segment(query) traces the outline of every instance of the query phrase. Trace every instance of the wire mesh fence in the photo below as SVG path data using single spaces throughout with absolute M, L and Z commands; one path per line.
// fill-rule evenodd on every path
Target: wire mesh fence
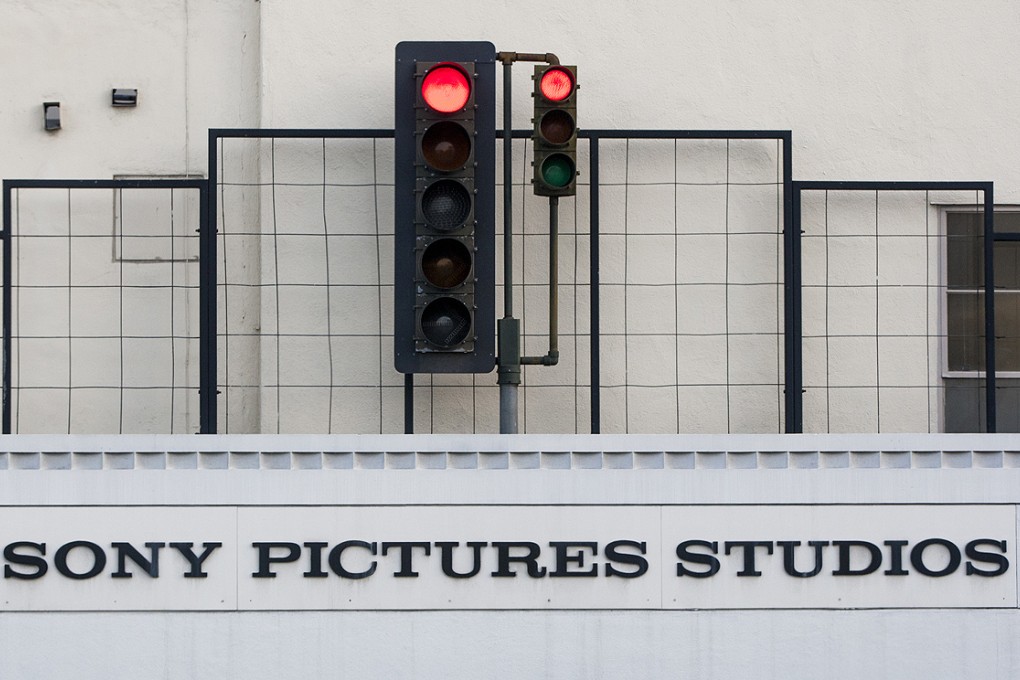
M 979 191 L 877 183 L 865 189 L 790 180 L 788 134 L 658 133 L 635 134 L 587 132 L 579 145 L 577 195 L 559 201 L 558 261 L 550 263 L 549 204 L 531 193 L 530 140 L 515 133 L 511 174 L 514 314 L 522 321 L 523 355 L 542 356 L 550 346 L 549 268 L 556 266 L 560 360 L 556 366 L 523 366 L 519 419 L 521 432 L 681 433 L 790 431 L 792 404 L 800 411 L 805 432 L 982 431 L 992 402 L 1002 431 L 1019 429 L 1020 311 L 1020 218 L 1001 213 L 993 251 L 985 247 L 987 198 Z M 213 181 L 185 178 L 5 182 L 6 343 L 5 425 L 12 432 L 196 432 L 213 406 L 219 432 L 391 433 L 395 432 L 496 432 L 500 409 L 495 373 L 415 375 L 409 383 L 393 368 L 393 143 L 390 131 L 292 131 L 284 136 L 257 130 L 211 134 Z M 987 391 L 986 314 L 996 312 L 1000 381 Z M 986 304 L 985 260 L 994 251 L 995 302 Z M 201 259 L 200 233 L 215 234 L 216 257 Z M 503 256 L 497 252 L 496 299 L 501 301 Z M 791 212 L 803 233 L 791 252 Z M 496 206 L 497 243 L 502 249 L 502 205 Z M 200 392 L 214 366 L 216 390 Z M 214 192 L 215 212 L 205 208 L 207 186 Z
M 219 421 L 224 432 L 404 432 L 405 378 L 393 369 L 393 212 L 392 139 L 318 138 L 220 138 L 218 149 L 219 333 L 220 378 Z M 560 336 L 573 350 L 557 368 L 525 368 L 521 396 L 521 426 L 529 431 L 588 431 L 588 394 L 581 383 L 587 374 L 587 354 L 577 351 L 585 342 L 588 319 L 579 315 L 578 292 L 586 279 L 585 240 L 576 232 L 578 200 L 563 200 L 560 236 Z M 515 199 L 515 306 L 523 316 L 523 352 L 536 354 L 548 336 L 548 210 L 530 194 L 525 140 L 516 140 L 513 182 Z M 494 375 L 427 374 L 413 378 L 414 430 L 420 432 L 488 432 L 498 424 L 498 392 Z M 502 281 L 502 258 L 497 258 L 497 281 Z M 497 283 L 497 299 L 502 299 L 502 287 Z M 503 224 L 499 208 L 496 223 Z
M 781 432 L 784 420 L 783 285 L 784 177 L 782 139 L 640 139 L 603 142 L 600 183 L 602 212 L 599 235 L 602 308 L 599 325 L 602 348 L 603 432 Z
M 198 431 L 198 238 L 205 182 L 185 179 L 137 180 L 124 179 L 109 181 L 39 181 L 14 184 L 7 194 L 11 221 L 7 228 L 8 348 L 5 423 L 12 432 L 184 433 Z
M 984 190 L 915 186 L 907 188 L 891 183 L 845 189 L 820 183 L 801 198 L 803 240 L 804 406 L 806 432 L 900 432 L 983 431 L 986 427 L 984 277 Z M 1002 335 L 995 338 L 1006 362 L 999 369 L 1015 366 L 1011 350 L 1016 344 L 1016 300 L 1005 290 L 995 291 Z M 996 245 L 996 288 L 1016 288 L 1016 266 L 1006 266 L 1016 258 L 1015 245 Z M 1001 431 L 1016 430 L 1016 418 L 1008 402 L 1015 399 L 1015 388 L 1006 381 L 998 389 Z

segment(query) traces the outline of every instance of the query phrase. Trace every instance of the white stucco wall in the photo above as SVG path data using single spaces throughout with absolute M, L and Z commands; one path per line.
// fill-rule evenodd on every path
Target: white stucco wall
M 10 68 L 0 75 L 1 177 L 57 177 L 203 173 L 207 166 L 206 130 L 211 127 L 392 127 L 393 47 L 400 40 L 490 40 L 501 50 L 554 53 L 579 67 L 581 128 L 792 129 L 795 179 L 993 180 L 999 204 L 1020 201 L 1020 173 L 1013 165 L 1020 138 L 1009 118 L 1020 92 L 1000 77 L 1001 65 L 1017 62 L 1017 10 L 1006 0 L 967 5 L 946 1 L 922 3 L 654 2 L 622 10 L 612 3 L 566 4 L 488 2 L 438 11 L 377 3 L 224 0 L 206 4 L 174 0 L 140 8 L 117 2 L 49 6 L 6 0 L 0 47 Z M 603 390 L 606 432 L 776 432 L 782 427 L 781 287 L 698 286 L 727 274 L 729 283 L 769 281 L 782 273 L 760 265 L 781 263 L 774 187 L 728 193 L 606 188 L 603 192 L 603 385 L 637 385 Z M 884 250 L 879 285 L 890 286 L 880 311 L 869 289 L 877 263 L 868 249 L 821 251 L 822 238 L 804 244 L 807 286 L 855 284 L 861 289 L 826 297 L 820 287 L 805 293 L 806 428 L 839 431 L 930 431 L 942 428 L 941 391 L 938 196 L 916 205 L 915 195 L 904 202 L 883 198 L 882 233 L 917 233 L 920 215 L 935 232 L 916 248 Z M 401 378 L 390 367 L 386 342 L 338 346 L 332 358 L 318 339 L 292 345 L 277 361 L 275 299 L 269 292 L 279 273 L 266 238 L 238 240 L 223 270 L 233 285 L 228 312 L 221 293 L 221 320 L 235 335 L 220 343 L 221 383 L 243 386 L 229 389 L 231 431 L 401 431 Z M 267 144 L 224 144 L 223 179 L 248 184 L 224 192 L 221 232 L 321 229 L 324 218 L 318 189 L 291 191 L 283 182 L 321 181 L 323 161 L 312 147 L 281 142 L 275 168 Z M 381 182 L 381 194 L 329 195 L 329 221 L 339 230 L 379 231 L 381 239 L 362 241 L 349 273 L 390 283 L 389 142 L 374 151 L 329 145 L 328 181 Z M 776 177 L 775 149 L 735 143 L 727 152 L 713 145 L 679 145 L 678 150 L 629 147 L 635 174 L 623 177 L 620 145 L 603 148 L 603 180 L 758 181 Z M 587 429 L 587 344 L 565 342 L 559 368 L 527 368 L 523 421 L 531 432 Z M 419 419 L 439 431 L 495 430 L 494 376 L 444 378 L 421 393 Z M 582 235 L 562 243 L 563 333 L 587 332 L 587 299 L 567 286 L 587 279 L 584 187 L 576 200 L 564 200 L 565 227 Z M 521 210 L 518 260 L 529 283 L 544 281 L 544 213 L 534 201 Z M 326 406 L 329 390 L 309 389 L 280 404 L 274 387 L 280 365 L 284 382 L 307 384 L 332 371 L 353 385 L 382 384 L 385 390 L 354 388 L 332 395 L 352 407 L 336 414 Z M 281 303 L 293 330 L 321 333 L 325 307 L 320 290 Z M 544 291 L 536 287 L 517 297 L 525 313 L 526 352 L 544 352 Z M 723 213 L 729 227 L 771 230 L 772 237 L 670 241 L 674 233 L 717 230 Z M 514 127 L 526 127 L 530 118 L 530 64 L 514 69 Z M 830 205 L 830 222 L 869 229 L 867 197 Z M 309 243 L 279 267 L 313 278 L 321 273 L 321 245 Z M 51 135 L 41 130 L 41 103 L 61 100 L 65 128 Z M 693 284 L 679 297 L 612 285 L 678 281 Z M 139 87 L 138 109 L 110 109 L 110 87 Z M 372 332 L 389 333 L 389 289 L 371 312 Z M 828 343 L 825 330 L 901 335 L 882 344 L 856 337 Z M 806 236 L 825 234 L 816 204 L 804 206 Z M 623 232 L 646 228 L 669 236 L 633 239 L 625 255 Z M 130 429 L 151 430 L 166 419 L 144 416 Z M 110 430 L 108 425 L 82 417 L 82 430 Z M 182 299 L 178 314 L 191 319 L 194 301 Z M 677 342 L 669 333 L 709 333 Z M 33 430 L 54 429 L 47 414 Z M 523 153 L 514 176 L 527 176 Z M 850 386 L 830 400 L 829 386 Z M 193 408 L 178 427 L 193 427 Z M 626 343 L 612 333 L 632 332 Z M 683 257 L 665 257 L 676 246 Z

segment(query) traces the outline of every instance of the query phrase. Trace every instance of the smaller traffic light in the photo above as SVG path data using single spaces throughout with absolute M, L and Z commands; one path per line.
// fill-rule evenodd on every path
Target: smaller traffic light
M 577 66 L 541 65 L 534 68 L 534 126 L 532 138 L 534 149 L 534 192 L 540 196 L 571 196 L 576 194 L 576 149 L 577 131 L 576 118 Z

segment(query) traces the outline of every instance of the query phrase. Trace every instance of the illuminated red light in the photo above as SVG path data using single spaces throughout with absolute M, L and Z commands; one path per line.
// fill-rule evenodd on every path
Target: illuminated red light
M 574 86 L 573 76 L 565 69 L 553 67 L 547 70 L 542 74 L 540 84 L 540 90 L 542 94 L 547 100 L 555 102 L 563 101 L 572 93 Z
M 430 70 L 422 82 L 422 98 L 431 109 L 441 113 L 452 113 L 464 108 L 468 101 L 471 90 L 471 86 L 467 76 L 461 69 L 451 64 L 441 64 Z

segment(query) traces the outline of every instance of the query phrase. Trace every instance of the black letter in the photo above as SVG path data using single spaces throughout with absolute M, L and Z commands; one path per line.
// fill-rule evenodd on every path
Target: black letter
M 394 577 L 418 577 L 419 573 L 413 570 L 412 560 L 414 548 L 423 548 L 425 556 L 429 556 L 431 551 L 430 543 L 426 542 L 384 542 L 381 547 L 383 556 L 387 555 L 388 549 L 392 547 L 397 547 L 400 551 L 400 570 L 394 573 Z
M 222 547 L 222 543 L 218 542 L 204 542 L 202 545 L 204 550 L 201 556 L 196 556 L 192 550 L 193 543 L 190 542 L 186 543 L 181 542 L 177 543 L 169 543 L 170 547 L 178 550 L 187 560 L 191 566 L 190 570 L 184 573 L 184 578 L 205 578 L 209 575 L 201 569 L 204 562 L 216 548 Z
M 470 572 L 466 573 L 459 573 L 454 570 L 453 565 L 453 548 L 458 547 L 460 542 L 436 542 L 435 544 L 441 551 L 442 568 L 445 575 L 452 578 L 469 578 L 477 575 L 480 570 L 481 564 L 480 556 L 481 548 L 487 546 L 488 542 L 469 542 L 465 545 L 473 549 L 473 566 Z
M 808 546 L 814 548 L 814 566 L 812 570 L 808 572 L 798 572 L 795 565 L 795 553 L 794 548 L 800 545 L 800 541 L 777 541 L 776 545 L 783 547 L 784 564 L 784 568 L 787 574 L 794 577 L 805 578 L 813 577 L 820 573 L 823 565 L 822 554 L 822 548 L 828 545 L 828 541 L 809 541 Z
M 329 575 L 321 568 L 321 554 L 322 548 L 328 547 L 328 543 L 320 542 L 307 542 L 302 545 L 311 549 L 310 556 L 310 562 L 309 571 L 302 573 L 303 577 L 326 577 Z
M 911 563 L 915 570 L 922 574 L 932 577 L 940 577 L 948 575 L 954 572 L 960 564 L 961 560 L 961 555 L 957 546 L 953 543 L 945 539 L 937 538 L 933 538 L 918 542 L 911 551 Z M 947 566 L 939 571 L 935 571 L 928 568 L 923 561 L 923 553 L 926 548 L 933 544 L 941 545 L 946 548 L 949 554 L 949 558 Z
M 833 575 L 842 576 L 858 576 L 870 574 L 878 569 L 882 562 L 882 555 L 880 549 L 875 545 L 869 542 L 848 540 L 849 541 L 833 541 L 832 545 L 839 548 L 839 564 L 837 569 L 833 571 Z M 865 547 L 870 552 L 870 561 L 866 567 L 856 570 L 850 569 L 850 548 L 855 547 Z
M 598 542 L 550 542 L 550 546 L 555 548 L 556 556 L 556 568 L 549 573 L 549 577 L 596 577 L 598 573 L 597 564 L 593 563 L 590 570 L 585 571 L 573 571 L 568 568 L 569 563 L 575 563 L 579 568 L 584 568 L 584 549 L 591 550 L 593 559 L 598 550 Z M 574 555 L 566 552 L 571 548 L 580 548 Z
M 902 548 L 909 544 L 907 540 L 890 540 L 883 543 L 891 548 L 890 552 L 891 562 L 890 568 L 884 572 L 885 575 L 896 576 L 910 574 L 902 566 Z
M 368 569 L 362 572 L 351 572 L 344 568 L 341 562 L 342 553 L 349 547 L 358 547 L 368 549 L 373 556 L 377 554 L 377 545 L 375 542 L 369 543 L 358 540 L 349 540 L 341 543 L 334 547 L 331 551 L 328 558 L 329 563 L 333 571 L 338 575 L 345 578 L 354 579 L 360 579 L 369 577 L 374 573 L 377 567 L 377 563 L 373 561 Z
M 36 556 L 19 554 L 15 550 L 22 547 L 34 549 L 44 556 L 46 552 L 46 545 L 32 542 L 22 541 L 12 543 L 6 546 L 3 553 L 4 559 L 11 563 L 35 567 L 36 571 L 32 573 L 14 571 L 9 564 L 4 566 L 4 578 L 11 578 L 27 580 L 33 580 L 41 577 L 48 571 L 48 565 L 45 559 Z
M 720 563 L 714 555 L 718 554 L 718 543 L 714 541 L 710 542 L 702 540 L 687 540 L 677 545 L 676 554 L 681 561 L 677 563 L 677 576 L 691 576 L 697 578 L 706 578 L 712 576 L 720 570 Z M 708 569 L 704 571 L 693 571 L 687 568 L 682 561 L 708 565 Z M 711 554 L 692 553 L 688 549 L 689 545 L 711 549 Z
M 497 548 L 497 556 L 498 566 L 497 571 L 491 573 L 492 577 L 516 577 L 517 573 L 510 569 L 510 562 L 520 562 L 527 565 L 527 572 L 530 577 L 535 578 L 543 577 L 546 573 L 546 568 L 538 566 L 537 559 L 541 551 L 539 546 L 532 542 L 492 542 L 493 547 Z M 528 551 L 526 555 L 514 556 L 509 555 L 511 548 L 523 548 Z
M 764 547 L 769 555 L 773 554 L 773 542 L 733 541 L 728 541 L 724 543 L 724 551 L 726 555 L 730 554 L 732 548 L 737 547 L 742 549 L 743 553 L 743 569 L 737 573 L 737 576 L 761 576 L 761 572 L 757 571 L 755 567 L 755 547 Z
M 992 563 L 999 566 L 994 570 L 981 570 L 973 566 L 972 562 L 968 561 L 966 565 L 966 574 L 990 577 L 1000 575 L 1006 572 L 1009 566 L 1009 562 L 1005 555 L 1000 555 L 977 550 L 978 546 L 984 545 L 993 546 L 1005 553 L 1007 545 L 1005 540 L 997 541 L 990 539 L 976 539 L 967 544 L 965 550 L 968 558 L 975 561 Z
M 158 563 L 159 549 L 165 546 L 165 543 L 146 542 L 145 546 L 150 549 L 151 559 L 147 559 L 129 543 L 115 542 L 110 545 L 118 550 L 118 570 L 110 575 L 114 578 L 130 578 L 134 575 L 126 570 L 126 558 L 130 557 L 133 562 L 144 570 L 150 577 L 157 578 L 159 570 Z
M 102 548 L 96 544 L 88 541 L 72 541 L 60 547 L 55 555 L 55 566 L 61 574 L 69 578 L 79 580 L 92 578 L 102 572 L 106 564 L 106 555 Z M 93 553 L 93 565 L 88 571 L 81 573 L 71 571 L 67 564 L 67 557 L 71 550 L 79 547 L 86 548 Z
M 606 545 L 605 556 L 609 561 L 605 565 L 605 576 L 617 576 L 625 578 L 638 578 L 648 571 L 648 562 L 643 556 L 646 552 L 646 543 L 628 540 L 617 540 Z M 634 565 L 638 567 L 633 571 L 623 571 L 615 567 L 612 562 Z M 631 554 L 618 551 L 620 547 L 636 548 L 640 554 Z
M 277 574 L 269 569 L 272 563 L 287 563 L 296 561 L 299 559 L 301 548 L 298 544 L 289 542 L 253 542 L 252 546 L 258 549 L 258 571 L 253 573 L 252 576 L 258 578 L 275 578 Z M 275 548 L 280 548 L 286 550 L 288 554 L 281 556 L 273 557 L 270 552 Z

